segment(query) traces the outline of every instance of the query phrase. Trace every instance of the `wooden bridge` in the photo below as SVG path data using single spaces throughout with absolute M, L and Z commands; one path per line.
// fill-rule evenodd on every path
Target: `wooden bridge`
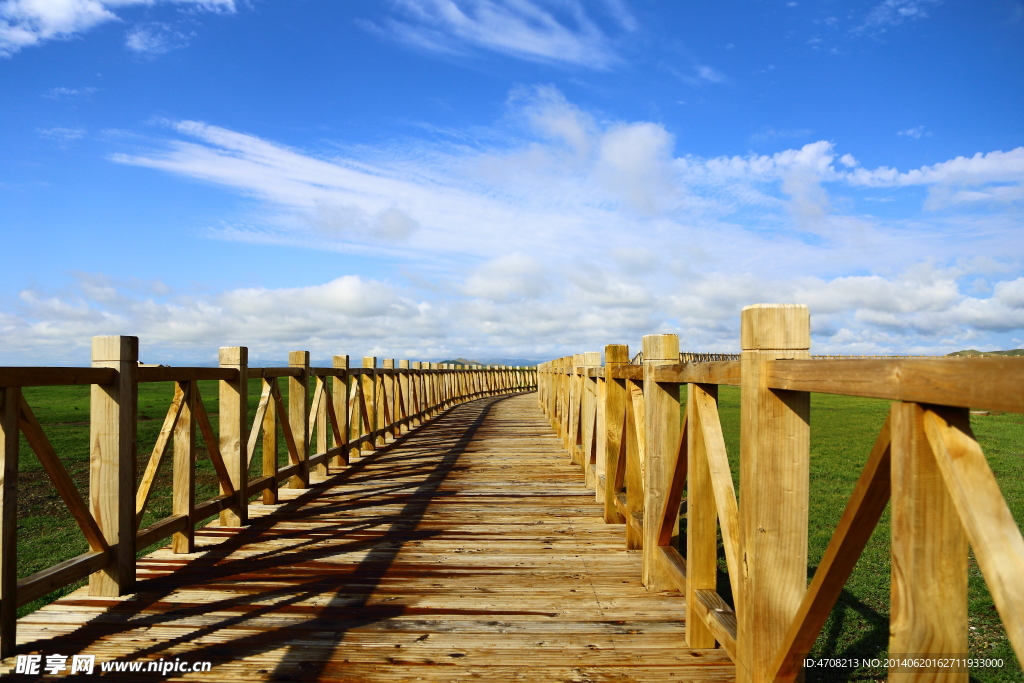
M 365 359 L 359 369 L 339 355 L 331 368 L 310 367 L 308 353 L 294 352 L 287 368 L 249 368 L 244 347 L 222 348 L 220 368 L 139 367 L 134 337 L 96 338 L 92 368 L 0 368 L 0 456 L 3 466 L 0 566 L 0 673 L 47 663 L 47 656 L 89 655 L 129 680 L 132 662 L 141 667 L 140 679 L 248 680 L 793 681 L 882 511 L 892 501 L 893 594 L 890 653 L 967 656 L 967 544 L 972 547 L 1018 657 L 1024 655 L 1024 541 L 966 420 L 967 407 L 1024 412 L 1024 362 L 1016 359 L 810 359 L 808 309 L 797 306 L 755 306 L 744 310 L 739 357 L 681 355 L 675 335 L 650 335 L 633 361 L 624 345 L 568 357 L 533 368 L 465 368 Z M 810 391 L 887 398 L 895 402 L 821 563 L 807 584 L 807 470 Z M 25 437 L 91 545 L 89 552 L 30 576 L 18 578 L 16 505 L 19 434 Z M 24 386 L 91 384 L 89 503 L 80 494 L 20 390 Z M 147 464 L 136 463 L 137 391 L 144 382 L 174 382 L 174 396 Z M 740 495 L 737 500 L 717 413 L 718 385 L 741 385 Z M 173 451 L 173 514 L 140 530 L 166 450 Z M 219 478 L 221 494 L 205 503 L 194 500 L 198 434 Z M 88 576 L 89 585 L 17 621 L 16 607 Z M 898 680 L 968 680 L 966 667 L 903 672 Z M 201 380 L 219 381 L 217 433 L 199 395 Z M 717 593 L 719 553 L 724 557 L 731 595 Z M 136 561 L 136 551 L 171 538 L 169 544 Z M 204 662 L 212 670 L 192 673 L 182 667 Z M 289 462 L 278 462 L 279 439 Z

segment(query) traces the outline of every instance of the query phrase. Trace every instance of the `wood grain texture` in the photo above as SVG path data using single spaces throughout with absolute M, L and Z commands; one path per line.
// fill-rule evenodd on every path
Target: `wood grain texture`
M 640 423 L 644 436 L 644 500 L 645 522 L 643 534 L 643 580 L 650 591 L 666 590 L 673 587 L 668 575 L 662 572 L 656 557 L 659 534 L 661 530 L 660 517 L 664 509 L 670 486 L 679 444 L 680 422 L 679 386 L 675 384 L 663 384 L 650 379 L 651 372 L 659 365 L 676 362 L 679 355 L 679 340 L 677 335 L 661 334 L 643 336 L 643 352 L 645 376 L 642 398 L 644 409 L 644 421 Z M 673 535 L 678 535 L 678 514 L 673 518 Z
M 1019 661 L 1024 660 L 1024 541 L 983 452 L 974 437 L 966 411 L 947 408 L 931 408 L 925 411 L 924 425 L 927 438 L 950 495 Z
M 115 369 L 102 367 L 84 368 L 44 367 L 1 367 L 0 372 L 0 387 L 52 386 L 67 385 L 101 384 L 106 385 L 112 384 L 116 380 L 117 374 Z
M 174 428 L 173 443 L 172 502 L 172 514 L 184 516 L 188 519 L 188 524 L 172 536 L 172 551 L 177 554 L 186 554 L 194 552 L 194 527 L 196 520 L 194 515 L 195 495 L 195 470 L 196 460 L 195 447 L 197 394 L 195 384 L 190 382 L 182 404 L 180 416 Z
M 283 490 L 278 506 L 252 505 L 250 526 L 233 530 L 212 526 L 196 531 L 199 552 L 188 558 L 160 550 L 139 561 L 139 592 L 127 599 L 98 599 L 77 591 L 19 621 L 20 652 L 71 652 L 115 658 L 212 660 L 215 668 L 201 680 L 447 681 L 458 680 L 517 681 L 732 681 L 735 671 L 724 650 L 693 650 L 683 645 L 682 601 L 676 592 L 648 593 L 640 583 L 640 557 L 622 550 L 622 527 L 604 524 L 597 506 L 529 394 L 511 398 L 488 398 L 458 406 L 399 443 L 386 446 L 305 491 Z
M 688 459 L 686 537 L 687 583 L 685 589 L 687 608 L 687 642 L 690 647 L 712 647 L 715 641 L 714 634 L 704 620 L 697 615 L 698 603 L 695 595 L 698 590 L 715 590 L 717 582 L 717 512 L 709 465 L 702 418 L 695 395 L 704 392 L 704 388 L 690 383 L 687 388 L 687 446 L 686 451 Z M 707 387 L 715 391 L 717 398 L 717 387 Z
M 1011 412 L 1024 412 L 1024 393 L 1020 388 L 1024 382 L 1024 359 L 1006 358 L 868 359 L 774 361 L 767 364 L 768 387 L 775 388 L 877 398 Z
M 627 392 L 623 382 L 609 379 L 604 381 L 604 442 L 605 446 L 604 457 L 607 476 L 604 494 L 604 518 L 607 523 L 623 524 L 626 519 L 619 513 L 615 504 L 615 497 L 622 489 L 625 470 L 625 457 L 620 463 L 619 456 L 620 452 L 625 453 L 624 444 L 626 429 Z M 607 368 L 616 367 L 629 362 L 628 347 L 624 345 L 606 345 L 605 350 L 605 362 Z
M 134 586 L 135 566 L 135 537 L 137 529 L 135 518 L 136 479 L 138 338 L 125 336 L 99 336 L 92 339 L 92 367 L 113 369 L 117 374 L 114 382 L 106 385 L 92 385 L 90 392 L 90 511 L 110 547 L 116 546 L 114 561 L 102 570 L 90 576 L 90 591 L 96 596 L 117 596 L 131 592 Z
M 188 384 L 183 385 L 176 382 L 174 386 L 172 401 L 166 415 L 149 460 L 136 494 L 136 526 L 140 526 L 152 492 L 152 488 L 168 445 L 171 439 L 180 414 Z
M 799 677 L 802 666 L 802 656 L 810 651 L 868 541 L 890 498 L 891 417 L 887 417 L 833 535 L 775 659 L 772 669 L 777 673 L 770 679 L 780 683 L 794 681 Z
M 924 431 L 924 408 L 916 403 L 896 403 L 892 408 L 891 480 L 892 484 L 891 508 L 892 550 L 889 656 L 911 654 L 918 656 L 930 653 L 966 656 L 968 652 L 967 627 L 968 543 L 956 509 Z M 953 673 L 901 673 L 899 678 L 909 681 L 967 681 L 970 674 L 966 671 Z
M 294 447 L 294 455 L 300 466 L 298 471 L 287 483 L 287 488 L 302 489 L 309 487 L 309 473 L 306 461 L 308 457 L 310 438 L 308 421 L 309 417 L 308 392 L 309 382 L 309 351 L 291 351 L 289 355 L 289 367 L 302 369 L 300 375 L 288 378 L 288 421 Z
M 806 392 L 772 390 L 767 387 L 766 362 L 778 358 L 808 358 L 810 341 L 809 315 L 805 306 L 783 304 L 744 307 L 741 317 L 741 437 L 739 515 L 743 554 L 739 595 L 735 595 L 737 618 L 737 683 L 765 680 L 806 589 L 809 488 L 809 436 L 810 400 Z
M 21 399 L 21 392 L 19 386 L 0 388 L 0 658 L 6 658 L 14 654 L 16 637 L 17 581 L 17 489 L 19 465 L 19 419 Z

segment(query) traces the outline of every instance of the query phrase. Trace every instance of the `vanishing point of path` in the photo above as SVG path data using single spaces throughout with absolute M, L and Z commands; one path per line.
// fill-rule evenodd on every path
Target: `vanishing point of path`
M 201 681 L 312 680 L 345 681 L 728 681 L 734 669 L 723 650 L 691 650 L 685 646 L 682 599 L 676 593 L 648 593 L 640 583 L 640 553 L 624 551 L 624 527 L 602 523 L 599 507 L 537 407 L 535 394 L 480 399 L 457 407 L 428 425 L 303 491 L 282 490 L 281 505 L 251 505 L 252 525 L 243 529 L 197 529 L 197 554 L 183 557 L 163 548 L 139 561 L 139 592 L 125 598 L 89 598 L 83 588 L 19 621 L 19 653 L 95 654 L 98 662 L 116 659 L 213 661 L 213 671 L 182 676 Z M 120 673 L 116 679 L 158 681 L 182 674 Z

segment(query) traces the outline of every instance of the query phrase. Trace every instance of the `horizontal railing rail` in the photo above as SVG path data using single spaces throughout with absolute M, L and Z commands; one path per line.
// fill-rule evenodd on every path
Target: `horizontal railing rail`
M 194 531 L 201 521 L 218 513 L 221 527 L 246 526 L 250 499 L 260 495 L 264 504 L 277 503 L 279 485 L 300 489 L 309 487 L 311 472 L 323 477 L 358 456 L 423 425 L 455 405 L 481 397 L 535 390 L 535 368 L 506 366 L 468 367 L 436 363 L 384 360 L 381 368 L 374 357 L 363 358 L 363 367 L 349 367 L 349 356 L 334 356 L 333 367 L 311 367 L 308 351 L 291 352 L 288 367 L 249 368 L 247 347 L 221 347 L 219 367 L 139 366 L 136 337 L 94 337 L 92 368 L 0 367 L 0 658 L 15 653 L 17 608 L 88 576 L 91 596 L 119 596 L 134 592 L 136 550 L 170 538 L 173 553 L 195 552 Z M 19 439 L 23 435 L 89 545 L 89 551 L 19 580 L 17 570 L 17 510 Z M 91 384 L 89 426 L 90 461 L 88 497 L 83 496 L 24 396 L 22 388 Z M 138 385 L 155 382 L 173 382 L 173 395 L 142 476 L 137 480 Z M 154 493 L 157 477 L 169 458 L 171 462 L 171 514 L 140 528 Z M 196 501 L 196 465 L 199 457 L 210 459 L 220 493 L 207 501 Z M 199 391 L 201 382 L 217 381 L 219 420 L 216 432 Z M 250 382 L 258 383 L 260 395 L 254 415 L 248 410 Z M 251 464 L 262 442 L 261 475 L 250 477 Z M 288 463 L 278 462 L 278 435 L 283 436 Z M 197 447 L 197 436 L 202 436 L 202 454 Z
M 538 401 L 603 507 L 605 522 L 625 525 L 627 549 L 643 550 L 642 580 L 650 590 L 677 589 L 686 597 L 687 645 L 710 648 L 717 642 L 736 663 L 737 681 L 794 681 L 886 506 L 892 508 L 892 594 L 889 652 L 967 657 L 967 552 L 970 543 L 1018 660 L 1024 661 L 1024 540 L 969 424 L 969 408 L 1024 413 L 1024 363 L 1019 358 L 899 357 L 811 357 L 808 309 L 797 305 L 761 305 L 745 308 L 741 318 L 741 354 L 681 355 L 676 335 L 646 335 L 641 352 L 631 359 L 626 345 L 608 345 L 603 351 L 565 357 L 538 365 Z M 811 392 L 886 399 L 894 402 L 809 586 L 807 580 Z M 718 386 L 740 386 L 740 496 L 736 492 L 718 412 Z M 720 536 L 733 605 L 716 592 Z M 681 505 L 685 504 L 685 547 L 678 547 Z M 685 385 L 685 410 L 679 403 Z

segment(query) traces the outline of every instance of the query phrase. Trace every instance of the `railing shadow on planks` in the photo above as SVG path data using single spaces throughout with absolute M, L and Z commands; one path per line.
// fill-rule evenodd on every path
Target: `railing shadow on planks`
M 455 405 L 485 396 L 535 390 L 535 368 L 506 366 L 471 367 L 434 363 L 385 360 L 379 368 L 375 357 L 363 358 L 362 367 L 349 367 L 349 356 L 333 356 L 333 368 L 311 367 L 308 351 L 290 352 L 288 367 L 249 368 L 247 347 L 221 347 L 219 367 L 139 366 L 137 336 L 93 337 L 91 368 L 0 367 L 0 511 L 0 659 L 15 653 L 17 608 L 88 576 L 91 596 L 120 596 L 134 591 L 136 551 L 170 537 L 173 553 L 194 552 L 193 531 L 199 522 L 218 513 L 221 527 L 246 526 L 248 500 L 261 494 L 264 504 L 276 503 L 279 483 L 291 488 L 308 488 L 311 472 L 326 476 L 330 465 L 340 468 L 361 451 L 370 451 L 424 424 Z M 89 543 L 90 551 L 19 580 L 17 576 L 17 488 L 20 433 L 24 436 Z M 90 385 L 90 472 L 88 505 L 82 496 L 22 393 L 22 387 Z M 142 478 L 137 482 L 138 385 L 149 382 L 174 382 L 173 397 Z M 172 514 L 139 530 L 167 446 L 172 450 Z M 220 495 L 202 503 L 195 502 L 198 428 L 219 481 Z M 219 381 L 219 434 L 215 434 L 199 393 L 199 381 Z M 262 390 L 254 417 L 248 414 L 249 383 L 257 379 Z M 262 435 L 262 476 L 250 479 L 250 466 Z M 279 463 L 278 429 L 285 442 L 289 463 Z M 283 396 L 278 379 L 288 379 L 287 400 Z
M 1019 661 L 1024 661 L 1024 541 L 969 424 L 969 408 L 1024 413 L 1024 360 L 1012 358 L 811 359 L 810 320 L 806 305 L 762 304 L 745 308 L 741 315 L 741 353 L 735 359 L 688 362 L 676 335 L 645 335 L 641 354 L 631 363 L 627 345 L 607 345 L 602 355 L 592 351 L 539 364 L 537 399 L 604 508 L 605 522 L 625 524 L 627 549 L 642 549 L 642 580 L 649 590 L 678 589 L 685 597 L 688 646 L 693 648 L 722 646 L 736 664 L 737 681 L 794 681 L 887 504 L 892 505 L 890 654 L 967 656 L 968 542 L 972 548 Z M 807 581 L 810 392 L 891 399 L 893 404 L 809 587 Z M 718 385 L 740 386 L 741 398 L 738 502 L 727 456 L 717 405 Z M 735 610 L 716 592 L 717 538 L 719 527 Z M 685 548 L 674 547 L 685 490 Z M 685 414 L 680 418 L 680 388 L 686 384 Z M 932 680 L 936 673 L 924 673 L 899 680 Z M 966 668 L 944 680 L 969 680 Z

